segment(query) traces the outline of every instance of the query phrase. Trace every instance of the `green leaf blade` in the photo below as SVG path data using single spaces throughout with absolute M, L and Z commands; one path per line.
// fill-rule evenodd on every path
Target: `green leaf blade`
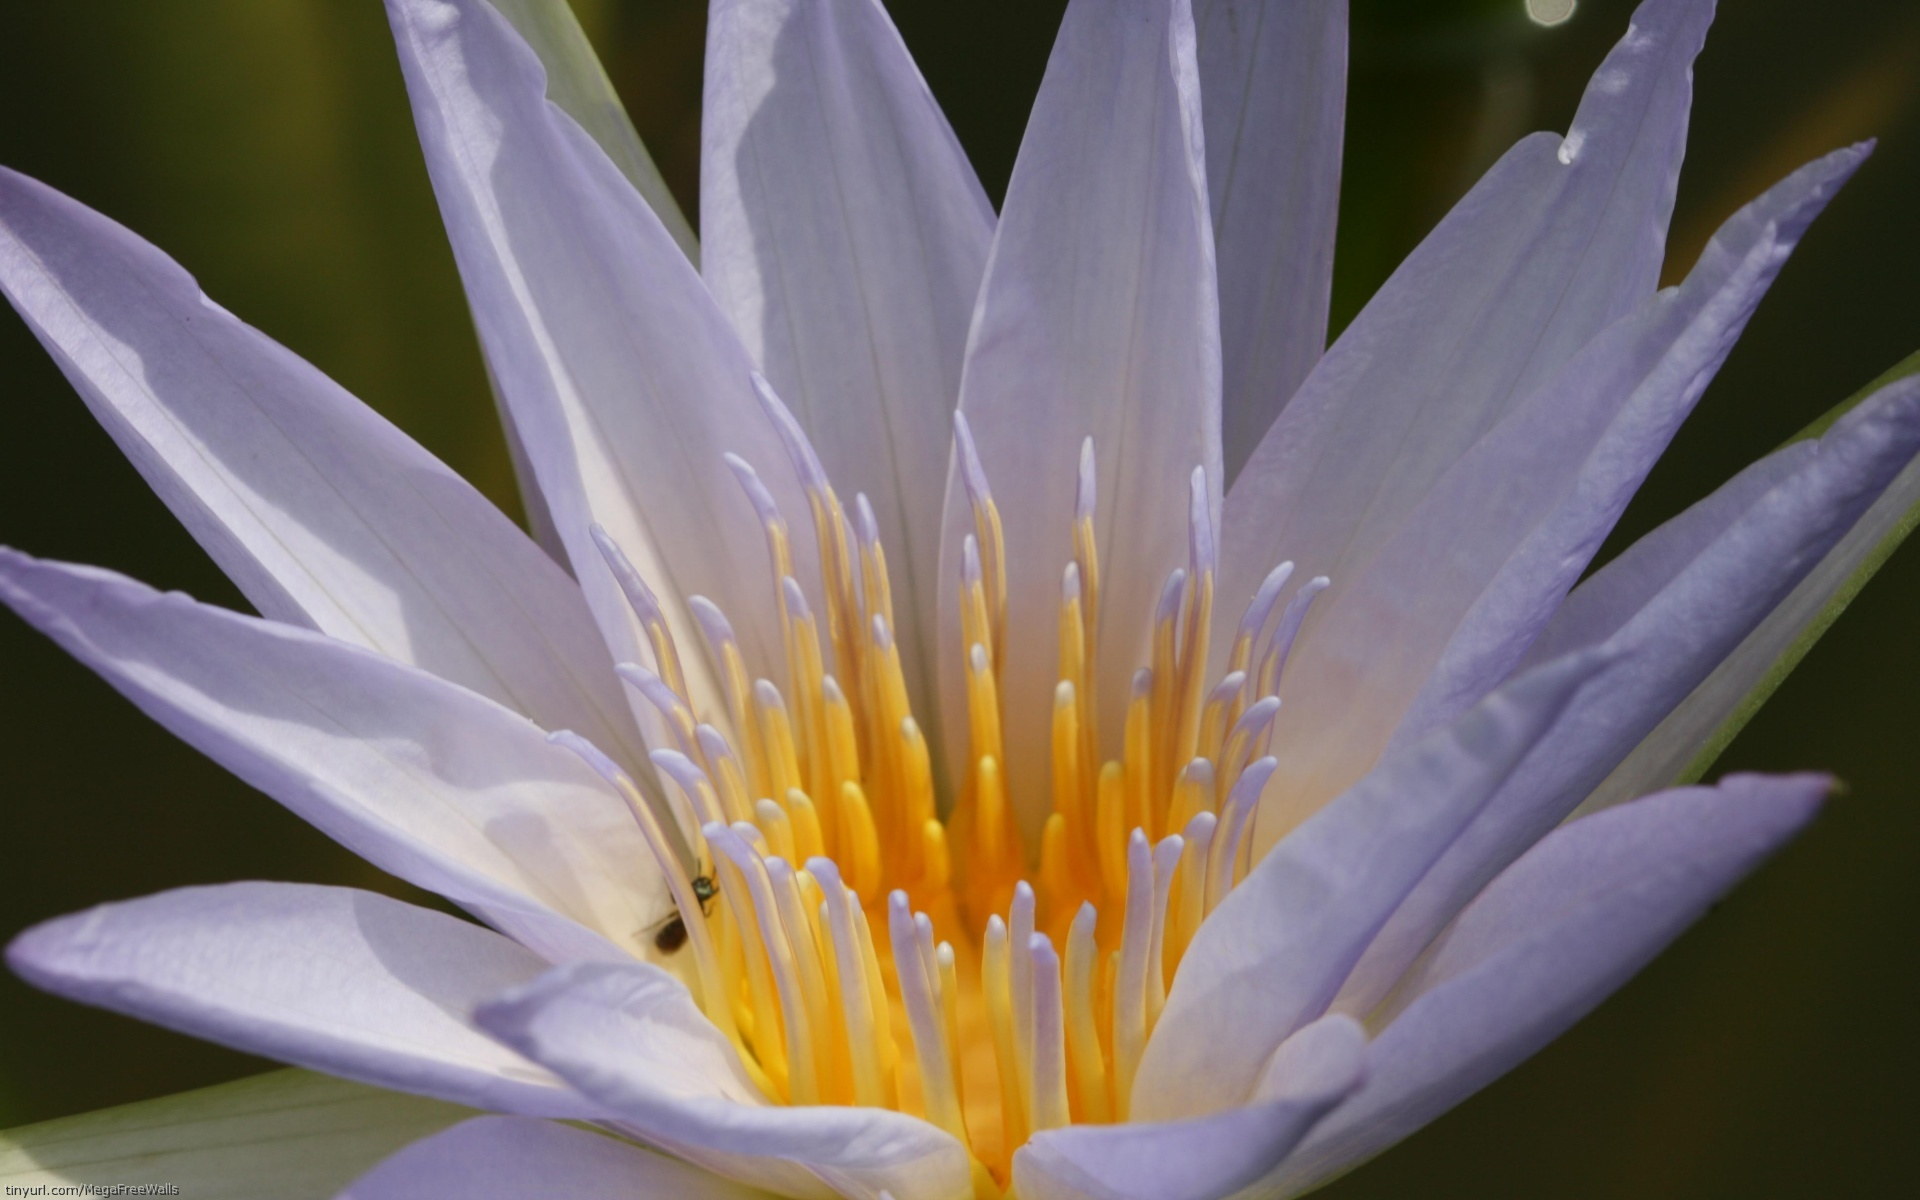
M 280 1070 L 230 1083 L 0 1132 L 0 1186 L 172 1184 L 196 1200 L 324 1200 L 401 1147 L 475 1115 L 461 1106 L 374 1088 L 302 1070 Z

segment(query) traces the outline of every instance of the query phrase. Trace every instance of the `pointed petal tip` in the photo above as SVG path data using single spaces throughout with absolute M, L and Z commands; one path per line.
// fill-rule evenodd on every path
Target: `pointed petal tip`
M 53 991 L 55 964 L 68 943 L 68 935 L 75 922 L 83 920 L 96 910 L 90 909 L 81 912 L 61 915 L 32 925 L 16 934 L 4 948 L 4 962 L 14 974 L 32 986 L 47 991 Z

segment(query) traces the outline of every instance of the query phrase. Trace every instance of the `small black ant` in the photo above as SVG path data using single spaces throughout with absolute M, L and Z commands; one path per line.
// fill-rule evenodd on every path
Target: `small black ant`
M 681 914 L 676 912 L 669 915 L 660 925 L 654 939 L 655 950 L 664 955 L 670 955 L 680 950 L 687 941 L 688 931 Z M 692 880 L 692 888 L 703 915 L 709 913 L 711 903 L 718 893 L 717 888 L 711 876 L 702 873 Z

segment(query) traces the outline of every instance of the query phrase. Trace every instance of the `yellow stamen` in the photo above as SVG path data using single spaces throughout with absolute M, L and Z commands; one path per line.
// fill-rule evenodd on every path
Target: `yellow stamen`
M 1107 1071 L 1096 1026 L 1094 975 L 1098 952 L 1095 936 L 1096 911 L 1092 903 L 1083 904 L 1073 919 L 1068 939 L 1065 969 L 1066 985 L 1067 1041 L 1079 1105 L 1078 1116 L 1087 1123 L 1105 1123 L 1113 1119 Z
M 784 796 L 789 790 L 804 787 L 804 779 L 796 747 L 794 730 L 782 696 L 770 681 L 761 679 L 754 686 L 754 698 L 759 724 L 767 754 L 768 794 Z
M 880 855 L 878 833 L 864 791 L 858 783 L 849 780 L 841 788 L 842 808 L 847 838 L 848 871 L 854 887 L 864 902 L 873 903 L 881 893 Z
M 1066 1037 L 1060 978 L 1060 962 L 1050 940 L 1042 932 L 1032 935 L 1030 949 L 1034 1021 L 1034 1042 L 1030 1108 L 1034 1131 L 1062 1127 L 1070 1122 L 1066 1061 Z
M 806 793 L 794 789 L 787 793 L 786 815 L 791 822 L 794 847 L 793 861 L 805 862 L 825 855 L 821 822 L 814 804 Z
M 1208 480 L 1196 471 L 1189 493 L 1188 559 L 1167 577 L 1149 628 L 1108 631 L 1115 644 L 1144 644 L 1147 660 L 1133 675 L 1116 743 L 1103 746 L 1096 697 L 1101 594 L 1094 447 L 1082 445 L 1067 561 L 1062 563 L 1048 763 L 1009 763 L 1002 688 L 1032 673 L 1006 664 L 1008 562 L 1002 518 L 963 417 L 955 420 L 959 475 L 970 511 L 957 584 L 959 644 L 943 652 L 958 667 L 967 728 L 947 749 L 957 794 L 943 797 L 927 732 L 910 704 L 903 660 L 931 661 L 895 643 L 894 599 L 874 508 L 862 494 L 844 508 L 799 425 L 758 376 L 754 380 L 809 507 L 816 560 L 807 568 L 768 485 L 743 459 L 727 460 L 762 525 L 778 622 L 776 662 L 748 662 L 719 607 L 695 597 L 687 605 L 702 631 L 721 711 L 698 710 L 686 690 L 686 671 L 652 594 L 602 533 L 602 552 L 629 599 L 656 662 L 619 668 L 671 739 L 653 758 L 669 788 L 651 801 L 609 763 L 602 769 L 628 799 L 689 931 L 702 1006 L 775 1102 L 883 1106 L 924 1116 L 970 1148 L 979 1196 L 997 1198 L 1010 1182 L 1012 1156 L 1033 1133 L 1072 1123 L 1125 1120 L 1140 1061 L 1179 965 L 1205 920 L 1248 867 L 1255 810 L 1275 763 L 1264 755 L 1280 705 L 1273 691 L 1320 580 L 1300 589 L 1273 623 L 1290 566 L 1271 573 L 1235 628 L 1224 679 L 1207 680 L 1217 571 Z M 1039 773 L 1046 814 L 1013 811 L 1009 769 Z M 700 870 L 711 870 L 718 894 L 693 890 Z
M 758 827 L 773 854 L 789 861 L 795 861 L 795 845 L 791 823 L 785 810 L 772 800 L 763 799 L 756 802 L 755 809 Z M 796 790 L 788 792 L 789 796 L 804 795 Z
M 984 996 L 994 1046 L 1001 1100 L 1001 1113 L 1005 1142 L 1010 1146 L 1018 1146 L 1026 1141 L 1029 1129 L 1025 1100 L 1016 1058 L 1010 958 L 1006 928 L 999 915 L 988 919 L 984 935 L 982 971 Z

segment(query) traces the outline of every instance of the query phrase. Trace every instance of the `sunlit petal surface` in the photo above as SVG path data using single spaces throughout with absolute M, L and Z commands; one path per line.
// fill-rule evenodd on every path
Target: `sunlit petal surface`
M 540 526 L 564 569 L 439 463 L 296 357 L 212 304 L 180 268 L 115 224 L 18 175 L 0 175 L 0 284 L 120 446 L 263 614 L 243 617 L 103 571 L 0 550 L 0 598 L 163 725 L 374 864 L 459 906 L 480 924 L 359 891 L 267 882 L 183 889 L 48 921 L 12 942 L 10 965 L 49 991 L 343 1078 L 509 1115 L 412 1111 L 421 1140 L 362 1175 L 349 1200 L 544 1194 L 960 1200 L 1208 1200 L 1307 1191 L 1386 1148 L 1500 1075 L 1584 1015 L 1819 812 L 1829 778 L 1740 776 L 1694 788 L 1713 751 L 1908 530 L 1920 489 L 1920 376 L 1909 366 L 1578 583 L 1806 231 L 1871 148 L 1834 149 L 1728 219 L 1678 286 L 1657 291 L 1710 0 L 1648 0 L 1594 78 L 1569 132 L 1521 139 L 1325 348 L 1348 38 L 1341 0 L 1072 0 L 999 215 L 876 0 L 716 0 L 709 15 L 699 246 L 559 0 L 389 0 L 388 9 L 433 185 Z M 75 1134 L 118 1163 L 129 1127 L 107 1120 Z M 398 1143 L 351 1139 L 355 1172 Z

